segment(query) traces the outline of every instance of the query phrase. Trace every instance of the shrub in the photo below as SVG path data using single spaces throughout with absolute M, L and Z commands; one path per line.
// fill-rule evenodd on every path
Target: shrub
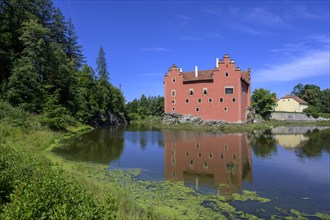
M 319 112 L 318 108 L 314 107 L 316 106 L 310 105 L 305 109 L 303 111 L 307 116 L 311 116 L 315 118 L 318 118 L 319 116 Z

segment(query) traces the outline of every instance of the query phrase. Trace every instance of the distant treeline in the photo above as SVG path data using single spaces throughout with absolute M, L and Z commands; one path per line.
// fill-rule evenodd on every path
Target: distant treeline
M 74 26 L 71 20 L 66 20 L 59 9 L 54 7 L 51 0 L 2 0 L 0 6 L 0 98 L 8 102 L 14 106 L 18 106 L 27 111 L 44 115 L 44 122 L 56 129 L 61 129 L 65 123 L 76 120 L 86 123 L 91 123 L 97 118 L 104 119 L 107 112 L 111 112 L 123 114 L 125 102 L 122 92 L 110 84 L 104 52 L 101 46 L 98 57 L 96 72 L 85 63 L 81 45 L 79 45 Z
M 330 90 L 329 88 L 322 90 L 321 90 L 319 86 L 312 84 L 308 84 L 304 85 L 300 83 L 294 87 L 292 92 L 291 93 L 301 98 L 306 101 L 309 105 L 308 109 L 305 109 L 305 112 L 311 114 L 326 113 L 330 113 Z
M 127 103 L 126 106 L 126 110 L 129 118 L 133 120 L 136 120 L 143 119 L 147 116 L 160 116 L 163 114 L 164 110 L 164 97 L 158 96 L 149 96 L 148 99 L 145 95 L 141 95 L 140 99 L 135 99 L 132 101 Z

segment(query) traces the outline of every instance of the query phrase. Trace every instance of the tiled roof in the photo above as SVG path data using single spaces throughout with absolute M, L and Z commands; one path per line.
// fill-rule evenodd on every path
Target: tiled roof
M 308 103 L 299 97 L 292 94 L 288 94 L 281 98 L 282 99 L 286 99 L 291 98 L 298 102 L 300 104 L 308 105 Z
M 206 80 L 213 80 L 213 70 L 201 70 L 199 71 L 198 72 L 198 77 L 195 77 L 195 73 L 194 71 L 188 72 L 183 72 L 183 82 L 197 81 Z

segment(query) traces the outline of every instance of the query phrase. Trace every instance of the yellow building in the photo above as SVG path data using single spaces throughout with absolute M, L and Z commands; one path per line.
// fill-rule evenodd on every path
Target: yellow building
M 274 136 L 277 143 L 281 145 L 283 147 L 292 149 L 295 148 L 305 146 L 303 145 L 308 141 L 308 137 L 307 137 L 303 134 L 278 134 Z
M 308 103 L 302 99 L 297 96 L 290 94 L 288 94 L 281 98 L 282 99 L 277 100 L 277 106 L 275 107 L 275 111 L 294 112 L 302 112 L 303 110 L 304 109 L 308 107 Z

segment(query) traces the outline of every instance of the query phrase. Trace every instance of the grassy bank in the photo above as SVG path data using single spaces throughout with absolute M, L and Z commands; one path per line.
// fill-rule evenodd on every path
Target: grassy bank
M 263 130 L 270 129 L 274 127 L 283 126 L 330 126 L 330 121 L 317 121 L 313 122 L 303 121 L 281 121 L 273 120 L 265 121 L 260 123 L 248 124 L 225 124 L 218 127 L 214 127 L 201 125 L 197 125 L 192 123 L 180 124 L 162 124 L 162 118 L 160 117 L 151 116 L 141 120 L 131 121 L 131 124 L 136 125 L 143 125 L 152 126 L 159 129 L 173 129 L 194 130 L 217 131 L 226 133 L 245 132 L 251 132 L 255 130 Z
M 73 126 L 66 128 L 66 131 L 56 132 L 51 130 L 40 122 L 40 116 L 30 114 L 4 103 L 0 103 L 0 219 L 41 219 L 45 218 L 66 219 L 145 219 L 146 215 L 129 197 L 122 196 L 121 191 L 113 189 L 106 180 L 102 180 L 106 173 L 107 167 L 99 165 L 66 161 L 51 152 L 52 148 L 58 146 L 62 140 L 71 136 L 80 134 L 91 129 L 91 127 L 77 123 Z

